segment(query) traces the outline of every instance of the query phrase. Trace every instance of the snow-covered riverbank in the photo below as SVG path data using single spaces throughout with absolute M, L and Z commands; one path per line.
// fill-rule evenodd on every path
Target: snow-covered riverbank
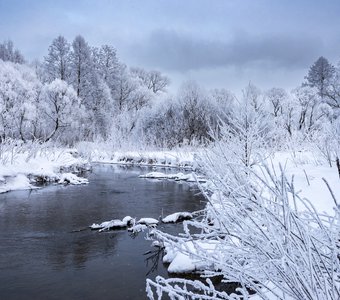
M 17 153 L 2 153 L 2 159 L 0 163 L 0 192 L 4 192 L 19 189 L 32 188 L 32 183 L 41 182 L 53 182 L 79 184 L 87 182 L 74 174 L 90 169 L 90 163 L 103 163 L 142 166 L 151 166 L 159 169 L 164 168 L 188 169 L 195 170 L 198 166 L 196 159 L 198 152 L 190 151 L 140 151 L 118 152 L 95 149 L 93 144 L 89 144 L 85 153 L 83 146 L 78 149 L 54 148 L 46 148 L 36 151 L 33 156 L 30 151 L 17 151 Z M 327 163 L 310 152 L 297 152 L 293 155 L 288 152 L 274 153 L 266 162 L 273 167 L 279 173 L 280 166 L 284 169 L 286 176 L 291 179 L 294 175 L 294 185 L 300 196 L 309 199 L 319 213 L 333 214 L 334 210 L 334 199 L 325 183 L 325 179 L 331 188 L 336 199 L 340 199 L 339 178 L 335 167 L 329 167 Z M 179 173 L 175 171 L 170 173 L 153 172 L 140 176 L 144 178 L 169 179 L 193 182 L 197 181 L 204 182 L 208 179 L 196 175 Z M 4 159 L 7 154 L 8 159 Z
M 80 157 L 75 149 L 55 148 L 45 148 L 34 152 L 34 156 L 31 151 L 25 151 L 13 148 L 11 153 L 2 153 L 2 158 L 0 164 L 0 193 L 16 190 L 25 189 L 30 189 L 35 188 L 35 183 L 53 182 L 63 184 L 82 184 L 87 183 L 87 179 L 80 177 L 74 174 L 91 169 L 87 160 Z
M 157 167 L 186 169 L 193 170 L 198 167 L 195 157 L 200 153 L 199 149 L 194 149 L 190 148 L 173 150 L 152 150 L 118 151 L 112 150 L 107 144 L 97 145 L 93 143 L 82 142 L 78 144 L 77 150 L 81 156 L 93 162 L 102 163 L 120 164 L 123 165 L 146 166 Z

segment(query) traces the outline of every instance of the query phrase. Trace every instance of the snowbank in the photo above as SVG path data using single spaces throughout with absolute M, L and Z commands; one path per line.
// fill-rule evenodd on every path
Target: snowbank
M 42 148 L 34 152 L 19 150 L 21 149 L 14 149 L 9 153 L 1 153 L 0 168 L 0 193 L 14 190 L 32 188 L 32 184 L 42 182 L 52 182 L 74 184 L 84 184 L 88 182 L 87 180 L 71 173 L 78 173 L 90 169 L 90 165 L 88 164 L 87 160 L 80 158 L 76 150 L 74 149 L 50 148 Z M 6 157 L 9 159 L 4 159 Z
M 150 166 L 172 168 L 179 168 L 193 170 L 197 168 L 197 163 L 195 159 L 197 152 L 183 150 L 177 151 L 173 150 L 163 151 L 128 151 L 124 152 L 118 151 L 113 151 L 103 144 L 103 147 L 99 147 L 90 143 L 79 143 L 78 148 L 80 155 L 87 158 L 93 162 L 129 165 L 146 166 Z

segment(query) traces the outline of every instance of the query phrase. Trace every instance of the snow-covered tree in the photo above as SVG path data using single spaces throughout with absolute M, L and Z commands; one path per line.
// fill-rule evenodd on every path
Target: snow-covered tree
M 286 105 L 289 96 L 285 90 L 281 88 L 272 88 L 266 92 L 266 100 L 268 101 L 269 105 L 269 109 L 270 113 L 275 117 L 273 118 L 277 118 L 283 114 L 285 103 Z
M 72 77 L 71 81 L 76 91 L 78 97 L 82 98 L 85 102 L 86 106 L 86 98 L 88 94 L 90 87 L 90 78 L 93 73 L 93 63 L 91 55 L 91 50 L 88 44 L 82 36 L 78 35 L 74 40 L 72 44 L 71 61 L 71 77 Z
M 10 62 L 22 64 L 25 63 L 25 60 L 23 56 L 19 50 L 14 48 L 13 42 L 10 40 L 8 40 L 0 44 L 0 59 L 4 61 L 10 61 Z
M 141 68 L 133 67 L 135 68 L 131 68 L 131 73 L 135 76 L 139 78 L 144 86 L 145 86 L 154 93 L 156 93 L 160 91 L 165 91 L 166 87 L 168 86 L 170 82 L 169 78 L 161 74 L 161 72 L 155 70 L 147 71 Z
M 298 130 L 306 130 L 306 132 L 310 132 L 317 124 L 317 123 L 323 115 L 323 111 L 317 108 L 320 106 L 321 102 L 318 91 L 316 88 L 305 86 L 301 86 L 293 90 L 293 94 L 296 102 L 299 106 L 298 107 L 299 111 Z
M 201 142 L 205 142 L 206 139 L 210 138 L 209 134 L 210 128 L 210 116 L 209 112 L 211 108 L 209 104 L 209 98 L 206 92 L 202 89 L 201 89 L 197 83 L 192 81 L 188 81 L 182 85 L 179 91 L 178 98 L 183 114 L 183 121 L 184 139 L 190 142 L 195 140 Z
M 228 145 L 225 150 L 227 156 L 231 156 L 241 164 L 247 167 L 254 165 L 260 159 L 258 150 L 263 154 L 268 150 L 272 135 L 271 128 L 268 120 L 269 116 L 265 109 L 265 103 L 260 101 L 261 93 L 255 86 L 249 84 L 243 91 L 243 97 L 233 108 L 232 117 L 229 123 L 221 122 L 219 131 L 216 131 L 221 135 L 221 139 L 216 136 L 214 137 L 217 144 L 221 142 L 225 145 Z
M 71 61 L 70 50 L 70 45 L 67 41 L 65 37 L 59 36 L 54 39 L 48 49 L 48 55 L 44 58 L 45 64 L 45 69 L 48 77 L 49 83 L 55 79 L 60 79 L 68 82 L 70 75 L 70 65 Z
M 323 100 L 330 106 L 333 111 L 333 118 L 336 118 L 340 116 L 340 63 L 339 66 L 335 69 L 335 73 L 333 77 L 330 82 L 326 91 L 326 96 Z
M 36 132 L 35 121 L 38 116 L 36 112 L 37 104 L 40 94 L 41 84 L 31 69 L 26 66 L 0 61 L 0 110 L 1 114 L 0 121 L 0 133 L 2 140 L 8 137 L 13 138 L 18 138 L 23 140 L 36 138 L 35 133 Z
M 307 85 L 311 87 L 315 87 L 317 89 L 319 96 L 323 99 L 327 93 L 327 90 L 330 84 L 335 73 L 335 69 L 333 65 L 325 58 L 322 56 L 318 58 L 318 59 L 310 68 L 307 76 L 306 77 L 307 81 Z
M 115 48 L 109 45 L 104 45 L 99 48 L 92 48 L 94 62 L 97 72 L 103 79 L 107 83 L 111 90 L 115 89 L 114 88 L 115 82 L 119 73 L 121 67 L 117 56 Z
M 67 134 L 67 131 L 73 131 L 72 127 L 76 127 L 80 125 L 78 122 L 82 116 L 81 112 L 82 110 L 80 99 L 77 96 L 75 90 L 64 81 L 56 78 L 54 81 L 44 86 L 42 93 L 43 104 L 41 108 L 45 121 L 45 132 L 44 141 L 46 142 L 58 135 Z

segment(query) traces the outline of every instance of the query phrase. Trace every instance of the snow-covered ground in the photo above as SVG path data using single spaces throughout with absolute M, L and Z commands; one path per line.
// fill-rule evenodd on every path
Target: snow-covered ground
M 84 184 L 88 182 L 87 179 L 78 176 L 74 174 L 91 168 L 86 159 L 79 157 L 75 149 L 49 148 L 34 151 L 34 155 L 28 151 L 20 151 L 12 148 L 13 153 L 1 153 L 2 158 L 0 161 L 0 193 L 21 189 L 29 189 L 34 188 L 34 184 L 40 182 L 54 182 L 62 184 Z M 6 156 L 11 158 L 9 159 L 5 159 Z
M 321 214 L 325 213 L 330 215 L 334 215 L 335 202 L 323 178 L 327 181 L 340 205 L 340 179 L 337 170 L 335 166 L 331 167 L 322 159 L 316 156 L 311 152 L 296 152 L 294 155 L 286 152 L 279 152 L 272 156 L 273 165 L 278 175 L 280 172 L 280 164 L 284 170 L 288 180 L 291 181 L 293 175 L 294 176 L 293 183 L 294 181 L 295 190 L 298 191 L 300 197 L 308 199 L 319 213 Z M 302 210 L 305 208 L 300 206 L 298 209 Z

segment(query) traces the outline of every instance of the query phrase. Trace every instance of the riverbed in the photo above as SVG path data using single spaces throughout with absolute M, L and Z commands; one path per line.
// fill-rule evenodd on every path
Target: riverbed
M 145 288 L 145 277 L 152 278 L 158 275 L 167 276 L 166 268 L 160 263 L 156 271 L 147 275 L 152 265 L 146 263 L 144 253 L 153 249 L 150 241 L 145 239 L 145 233 L 133 237 L 125 230 L 112 231 L 100 233 L 86 228 L 91 224 L 113 219 L 121 219 L 128 215 L 138 218 L 145 217 L 157 218 L 179 211 L 194 211 L 202 209 L 205 205 L 204 199 L 194 185 L 166 180 L 156 180 L 142 179 L 137 176 L 151 171 L 146 168 L 124 168 L 117 166 L 97 164 L 93 167 L 93 171 L 87 175 L 89 181 L 88 185 L 75 186 L 49 185 L 38 190 L 9 192 L 0 196 L 0 299 L 103 299 L 146 299 Z M 180 231 L 181 225 L 164 224 L 159 226 L 164 230 L 173 233 Z

